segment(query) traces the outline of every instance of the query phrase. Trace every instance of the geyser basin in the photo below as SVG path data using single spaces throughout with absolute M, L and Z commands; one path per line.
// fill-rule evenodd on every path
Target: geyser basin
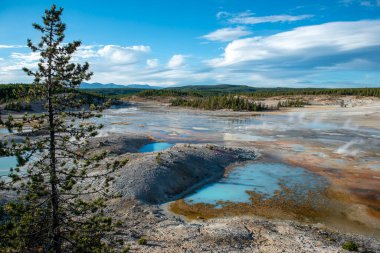
M 280 191 L 287 189 L 291 189 L 293 193 L 301 195 L 313 190 L 318 190 L 322 189 L 324 182 L 322 178 L 300 167 L 295 167 L 281 163 L 275 163 L 253 162 L 236 168 L 225 177 L 217 181 L 202 188 L 193 194 L 184 199 L 187 203 L 192 204 L 200 203 L 217 205 L 220 202 L 251 203 L 249 191 L 259 194 L 265 198 L 270 198 Z
M 140 147 L 139 152 L 143 153 L 148 152 L 156 152 L 164 150 L 169 148 L 173 146 L 175 144 L 172 144 L 164 142 L 158 142 L 156 143 L 152 143 L 145 145 L 141 148 Z
M 0 157 L 0 177 L 9 175 L 10 169 L 16 167 L 17 165 L 17 158 L 14 156 L 8 156 L 6 157 Z

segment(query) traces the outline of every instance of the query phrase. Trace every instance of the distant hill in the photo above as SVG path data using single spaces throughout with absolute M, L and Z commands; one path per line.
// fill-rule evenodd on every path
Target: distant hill
M 216 84 L 218 85 L 192 85 L 176 87 L 165 88 L 167 89 L 174 90 L 178 90 L 184 92 L 200 92 L 215 93 L 213 92 L 220 93 L 236 93 L 251 92 L 255 92 L 259 88 L 242 85 L 221 84 Z
M 155 86 L 151 86 L 147 84 L 130 84 L 126 86 L 129 88 L 145 89 L 161 89 L 161 87 Z
M 120 88 L 126 88 L 145 89 L 143 90 L 152 89 L 161 89 L 161 87 L 153 86 L 151 86 L 147 84 L 131 84 L 125 85 L 110 83 L 106 84 L 100 83 L 89 83 L 83 82 L 80 86 L 81 89 L 108 89 L 113 88 L 111 89 Z

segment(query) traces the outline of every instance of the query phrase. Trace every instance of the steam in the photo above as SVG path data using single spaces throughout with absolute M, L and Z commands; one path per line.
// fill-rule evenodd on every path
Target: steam
M 290 117 L 288 118 L 288 122 L 291 123 L 305 124 L 304 118 L 305 120 L 306 116 L 306 113 L 304 112 L 299 112 L 295 113 L 290 113 Z
M 238 134 L 224 133 L 223 139 L 225 140 L 223 141 L 273 141 L 273 138 L 269 137 L 260 136 L 244 134 Z
M 336 148 L 335 153 L 345 155 L 351 156 L 355 156 L 361 152 L 361 150 L 353 147 L 355 146 L 353 145 L 361 145 L 365 143 L 363 139 L 354 139 L 345 144 L 341 146 L 337 149 Z
M 348 121 L 347 119 L 343 125 L 343 129 L 352 130 L 356 130 L 360 127 L 356 124 L 353 124 L 351 119 L 348 119 Z

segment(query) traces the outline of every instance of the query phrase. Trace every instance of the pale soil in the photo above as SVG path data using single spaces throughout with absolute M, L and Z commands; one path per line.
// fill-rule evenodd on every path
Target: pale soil
M 168 200 L 180 197 L 182 192 L 195 187 L 199 187 L 207 182 L 202 179 L 216 179 L 222 175 L 225 167 L 237 160 L 254 159 L 254 154 L 247 156 L 247 152 L 242 149 L 226 149 L 214 146 L 211 148 L 204 145 L 178 145 L 161 153 L 160 162 L 156 160 L 157 153 L 131 153 L 124 155 L 131 159 L 121 173 L 115 184 L 115 188 L 122 193 L 122 198 L 111 202 L 109 210 L 116 220 L 121 221 L 122 225 L 114 238 L 123 242 L 123 247 L 129 247 L 132 252 L 295 252 L 345 252 L 340 246 L 345 242 L 351 240 L 358 244 L 360 252 L 380 252 L 380 241 L 372 237 L 333 231 L 321 224 L 306 225 L 294 221 L 278 220 L 268 220 L 253 216 L 228 217 L 208 220 L 199 219 L 194 221 L 188 220 L 172 213 L 167 210 L 167 204 L 157 206 L 153 203 L 163 203 Z M 138 245 L 137 240 L 144 237 L 148 241 L 148 245 Z M 112 139 L 108 136 L 108 142 L 113 143 L 123 139 L 113 135 Z M 111 145 L 107 148 L 110 152 L 114 148 L 120 150 L 118 145 Z M 208 171 L 199 171 L 199 167 L 212 168 Z M 206 166 L 198 166 L 201 164 L 209 164 Z M 219 154 L 225 152 L 224 156 Z
M 359 252 L 380 252 L 380 240 L 367 236 L 343 233 L 332 231 L 320 224 L 308 225 L 290 221 L 266 220 L 259 217 L 228 217 L 210 220 L 188 221 L 167 211 L 165 206 L 143 203 L 137 200 L 154 203 L 161 203 L 175 198 L 195 186 L 199 187 L 206 182 L 205 178 L 214 179 L 222 175 L 225 167 L 238 160 L 239 152 L 243 154 L 244 150 L 231 152 L 229 157 L 220 160 L 213 157 L 215 150 L 205 147 L 190 148 L 186 147 L 176 147 L 163 153 L 162 164 L 157 164 L 157 153 L 137 154 L 137 150 L 142 146 L 155 140 L 145 136 L 119 136 L 109 137 L 98 138 L 93 144 L 94 149 L 99 150 L 103 148 L 112 152 L 113 156 L 129 157 L 131 161 L 124 169 L 116 183 L 117 190 L 124 194 L 122 199 L 112 201 L 109 212 L 117 220 L 121 221 L 122 225 L 114 239 L 122 239 L 124 247 L 130 245 L 131 252 L 295 252 L 346 252 L 340 247 L 345 241 L 352 240 L 360 246 Z M 311 106 L 304 108 L 288 108 L 272 112 L 260 112 L 260 114 L 278 114 L 300 112 L 305 112 L 305 117 L 329 118 L 337 122 L 345 122 L 349 119 L 352 124 L 362 127 L 380 128 L 380 100 L 372 98 L 363 100 L 347 97 L 346 107 L 341 107 L 338 99 L 333 100 L 321 98 L 315 98 Z M 186 177 L 181 184 L 169 181 L 179 175 L 175 170 L 184 161 L 193 161 L 195 156 L 201 164 L 207 163 L 214 168 L 211 172 L 197 178 L 198 173 L 185 173 L 180 175 Z M 258 113 L 244 112 L 216 111 L 198 111 L 202 113 L 223 116 L 227 114 L 236 115 L 250 115 Z M 137 240 L 142 237 L 147 239 L 148 246 L 138 245 Z M 200 165 L 195 162 L 193 166 L 186 167 L 190 172 Z M 187 109 L 167 107 L 172 110 L 191 110 Z M 278 142 L 274 150 L 278 153 Z M 299 160 L 305 164 L 310 161 Z M 150 102 L 156 106 L 158 102 Z M 239 158 L 245 160 L 244 156 Z M 193 155 L 191 160 L 189 155 Z
M 320 225 L 306 225 L 291 221 L 268 220 L 257 217 L 228 217 L 204 221 L 200 220 L 194 221 L 187 221 L 166 211 L 165 206 L 147 205 L 133 201 L 127 202 L 123 201 L 119 206 L 118 210 L 114 210 L 116 219 L 123 222 L 114 239 L 123 241 L 121 248 L 129 247 L 130 252 L 254 252 L 265 252 L 269 253 L 286 252 L 292 253 L 307 252 L 347 252 L 340 247 L 345 241 L 353 240 L 359 247 L 359 252 L 380 252 L 380 242 L 370 237 L 333 232 Z M 136 242 L 141 238 L 147 239 L 147 245 L 140 245 Z

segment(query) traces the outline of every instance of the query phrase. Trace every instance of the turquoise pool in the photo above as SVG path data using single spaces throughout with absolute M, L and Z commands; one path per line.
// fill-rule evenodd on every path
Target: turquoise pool
M 10 156 L 6 157 L 0 157 L 0 176 L 7 176 L 9 174 L 10 168 L 13 168 L 17 166 L 17 158 L 14 156 Z
M 296 194 L 302 194 L 309 190 L 323 186 L 322 185 L 322 179 L 318 176 L 300 167 L 295 167 L 281 163 L 275 163 L 253 162 L 236 168 L 225 177 L 200 189 L 193 194 L 184 199 L 189 203 L 198 203 L 217 204 L 218 201 L 225 201 L 239 203 L 250 203 L 250 196 L 246 191 L 252 191 L 260 194 L 266 197 L 270 197 L 274 195 L 276 191 L 281 190 L 281 185 L 297 190 Z
M 157 142 L 155 143 L 151 143 L 146 145 L 139 149 L 139 152 L 145 153 L 146 152 L 156 152 L 164 150 L 169 148 L 173 146 L 175 144 L 172 144 L 164 142 Z

